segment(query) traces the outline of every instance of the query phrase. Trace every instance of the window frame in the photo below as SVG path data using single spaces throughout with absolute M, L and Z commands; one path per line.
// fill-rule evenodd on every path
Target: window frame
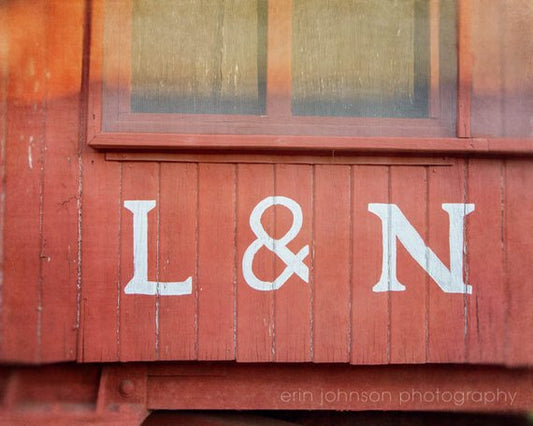
M 129 78 L 123 58 L 128 58 L 128 53 L 114 47 L 114 54 L 107 54 L 104 61 L 103 43 L 104 0 L 94 0 L 91 4 L 91 34 L 90 49 L 87 134 L 89 146 L 100 149 L 194 149 L 265 150 L 283 152 L 305 151 L 437 152 L 522 152 L 524 148 L 522 139 L 514 143 L 507 143 L 509 138 L 487 139 L 470 137 L 470 119 L 471 72 L 469 0 L 457 0 L 457 60 L 456 127 L 454 136 L 444 136 L 441 126 L 431 119 L 402 119 L 327 117 L 300 117 L 287 124 L 279 121 L 290 108 L 290 100 L 268 95 L 272 93 L 290 93 L 290 79 L 284 71 L 276 68 L 281 61 L 271 58 L 267 69 L 267 111 L 277 112 L 269 116 L 250 116 L 191 114 L 150 114 L 152 121 L 138 121 L 141 114 L 131 114 L 126 103 L 129 93 L 121 88 Z M 280 7 L 280 3 L 287 4 L 287 0 L 270 0 L 268 7 L 269 27 L 276 24 L 281 30 L 268 33 L 268 44 L 281 45 L 290 33 L 290 13 L 290 7 Z M 153 125 L 154 119 L 167 122 L 170 116 L 181 116 L 182 120 L 196 119 L 204 124 L 212 120 L 218 126 L 225 126 L 229 131 L 222 133 L 209 132 L 210 129 L 187 133 L 174 129 L 170 131 L 159 131 Z M 116 85 L 122 93 L 115 93 L 111 101 L 103 96 L 104 83 L 102 66 L 104 62 L 121 70 L 118 76 L 114 76 Z M 112 23 L 127 29 L 129 22 L 131 0 L 118 0 L 112 3 L 116 13 L 112 13 Z M 103 102 L 114 102 L 116 118 L 114 128 L 103 130 Z M 248 135 L 231 131 L 235 124 L 253 129 Z M 123 46 L 124 31 L 117 31 L 118 46 Z M 331 136 L 326 130 L 333 125 L 341 135 Z M 382 132 L 377 136 L 371 132 L 377 127 Z M 351 136 L 355 127 L 358 135 Z M 433 108 L 437 108 L 435 102 L 430 100 Z M 430 0 L 434 4 L 440 0 Z M 262 131 L 268 127 L 269 133 Z

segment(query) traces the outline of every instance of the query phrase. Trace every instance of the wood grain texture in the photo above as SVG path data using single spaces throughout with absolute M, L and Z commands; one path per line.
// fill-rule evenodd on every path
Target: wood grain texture
M 50 77 L 47 82 L 46 150 L 44 156 L 42 232 L 42 292 L 41 361 L 48 362 L 74 360 L 76 356 L 78 313 L 78 255 L 79 167 L 80 101 L 78 93 L 81 86 L 82 45 L 84 9 L 82 2 L 63 2 L 55 0 L 49 3 L 47 37 L 48 54 L 46 71 Z M 69 96 L 58 96 L 65 92 L 73 94 Z
M 180 296 L 158 296 L 158 359 L 197 359 L 197 312 L 198 284 L 197 261 L 198 221 L 198 170 L 196 164 L 184 164 L 178 165 L 160 164 L 160 177 L 158 231 L 157 237 L 158 245 L 158 282 L 177 282 L 192 277 L 192 294 Z
M 531 270 L 530 254 L 533 249 L 533 242 L 531 238 L 533 230 L 533 194 L 531 190 L 533 183 L 533 171 L 527 161 L 507 161 L 505 165 L 505 222 L 506 280 L 505 284 L 509 300 L 509 312 L 507 318 L 506 357 L 507 363 L 511 365 L 531 365 L 533 357 L 533 339 L 531 339 L 531 325 L 533 321 L 533 309 L 531 303 L 531 291 L 533 284 Z
M 390 167 L 371 167 L 355 166 L 353 170 L 353 194 L 352 199 L 354 219 L 353 223 L 352 290 L 351 343 L 351 356 L 350 363 L 355 364 L 384 364 L 390 362 L 390 296 L 388 292 L 376 293 L 372 291 L 373 286 L 379 281 L 382 265 L 382 238 L 381 223 L 378 217 L 368 212 L 368 203 L 386 203 L 390 202 L 389 185 Z
M 2 12 L 8 15 L 5 30 L 10 38 L 10 46 L 21 40 L 25 45 L 23 54 L 11 52 L 7 79 L 7 127 L 5 149 L 3 161 L 5 170 L 3 190 L 4 204 L 4 265 L 2 289 L 1 329 L 3 333 L 0 354 L 1 359 L 25 362 L 39 362 L 41 358 L 42 314 L 42 243 L 43 181 L 45 142 L 46 104 L 45 98 L 46 88 L 45 72 L 47 55 L 46 44 L 43 49 L 31 49 L 19 28 L 20 11 L 12 5 Z M 27 20 L 35 24 L 30 34 L 37 40 L 46 40 L 46 19 L 40 22 L 38 17 L 46 15 L 46 4 L 41 2 L 28 10 Z
M 466 298 L 472 296 L 452 293 L 444 293 L 433 280 L 429 280 L 428 329 L 428 338 L 427 361 L 432 362 L 464 362 L 467 320 L 465 308 Z M 445 170 L 430 168 L 428 178 L 429 182 L 428 199 L 428 222 L 429 232 L 428 245 L 448 269 L 450 264 L 449 233 L 449 216 L 442 208 L 442 203 L 465 203 L 466 190 L 465 161 L 458 159 L 455 167 Z M 470 219 L 466 217 L 465 224 Z M 468 281 L 468 275 L 464 278 Z
M 9 53 L 8 44 L 2 43 L 0 46 L 0 271 L 5 271 L 4 254 L 4 236 L 5 204 L 5 176 L 6 172 L 5 168 L 6 158 L 7 130 L 8 90 L 8 79 L 9 73 L 8 69 L 9 57 Z M 4 28 L 8 28 L 8 17 L 7 10 L 0 10 L 0 27 Z M 0 313 L 0 341 L 3 341 L 5 323 L 3 315 Z M 0 297 L 0 310 L 3 310 L 2 300 Z M 4 356 L 3 351 L 0 349 L 0 359 Z M 8 32 L 4 30 L 4 38 Z M 0 288 L 0 295 L 2 291 Z
M 475 210 L 467 222 L 466 235 L 468 253 L 466 267 L 469 283 L 473 288 L 473 294 L 467 297 L 467 361 L 479 363 L 505 362 L 506 338 L 496 338 L 496 336 L 507 336 L 506 317 L 509 313 L 508 289 L 506 288 L 505 265 L 505 232 L 504 213 L 505 190 L 504 181 L 505 177 L 503 161 L 497 160 L 483 160 L 469 159 L 468 164 L 468 201 L 475 204 Z M 487 259 L 491 260 L 488 268 Z
M 78 317 L 78 236 L 79 164 L 78 152 L 79 138 L 81 67 L 84 7 L 82 3 L 67 3 L 51 0 L 41 2 L 29 11 L 18 4 L 2 5 L 0 16 L 2 30 L 0 54 L 1 67 L 0 74 L 2 162 L 3 172 L 2 176 L 3 262 L 3 281 L 0 296 L 4 302 L 0 315 L 0 349 L 0 357 L 21 362 L 48 362 L 72 360 L 76 358 L 76 348 Z
M 235 360 L 247 362 L 330 362 L 360 364 L 415 363 L 481 363 L 520 366 L 533 364 L 533 347 L 528 333 L 532 322 L 530 264 L 533 201 L 531 197 L 533 143 L 527 114 L 531 111 L 529 45 L 531 3 L 511 0 L 507 12 L 494 0 L 482 12 L 480 0 L 469 2 L 477 14 L 472 30 L 489 21 L 498 33 L 491 37 L 487 28 L 471 36 L 478 55 L 473 58 L 472 131 L 480 138 L 406 137 L 410 135 L 446 135 L 422 120 L 383 123 L 382 119 L 354 120 L 353 126 L 325 117 L 299 117 L 294 121 L 265 121 L 259 116 L 250 121 L 236 116 L 253 136 L 146 133 L 101 134 L 91 141 L 94 146 L 119 149 L 126 147 L 186 148 L 190 150 L 100 153 L 85 144 L 84 92 L 79 96 L 82 82 L 84 2 L 48 0 L 28 6 L 16 1 L 0 8 L 0 25 L 2 29 L 0 74 L 1 238 L 0 358 L 3 362 L 42 363 L 61 361 L 96 362 L 174 360 Z M 381 270 L 381 220 L 368 211 L 368 203 L 396 203 L 420 235 L 448 268 L 449 264 L 449 218 L 441 203 L 474 203 L 477 209 L 465 219 L 465 280 L 473 287 L 473 295 L 445 294 L 398 243 L 398 278 L 408 287 L 404 293 L 372 292 Z M 302 207 L 303 227 L 287 247 L 295 253 L 308 243 L 312 253 L 303 261 L 310 269 L 309 285 L 294 275 L 275 293 L 251 289 L 242 276 L 242 256 L 256 236 L 250 228 L 250 215 L 257 203 L 271 194 L 290 197 Z M 122 203 L 137 199 L 155 200 L 158 206 L 148 214 L 148 278 L 159 283 L 193 278 L 193 295 L 175 297 L 126 295 L 123 288 L 133 276 L 132 215 Z M 286 208 L 278 205 L 266 211 L 261 221 L 270 236 L 282 236 L 294 219 Z M 263 247 L 254 260 L 254 273 L 271 281 L 286 267 L 279 257 Z M 146 117 L 130 116 L 121 124 L 135 130 L 147 130 L 151 124 L 175 126 L 163 114 L 147 124 Z M 276 87 L 287 96 L 287 49 Z M 231 128 L 221 116 L 195 117 L 226 130 Z M 354 126 L 364 134 L 390 135 L 382 138 L 353 137 Z M 243 148 L 245 152 L 213 151 L 215 147 Z M 343 137 L 322 137 L 333 128 Z M 84 86 L 101 88 L 96 81 L 85 81 Z M 282 128 L 289 136 L 274 136 Z M 9 51 L 2 43 L 7 32 Z M 258 127 L 270 134 L 255 134 Z M 95 14 L 102 12 L 95 0 Z M 287 21 L 280 9 L 278 19 Z M 442 153 L 458 155 L 444 159 Z
M 218 163 L 273 164 L 289 164 L 293 165 L 302 164 L 312 165 L 316 164 L 337 165 L 392 166 L 400 165 L 409 166 L 450 166 L 454 164 L 448 156 L 421 156 L 417 155 L 407 156 L 364 155 L 353 153 L 349 153 L 330 155 L 320 155 L 304 152 L 288 152 L 283 155 L 277 155 L 270 152 L 255 153 L 237 152 L 230 155 L 224 153 L 158 152 L 143 151 L 131 152 L 127 151 L 121 152 L 110 151 L 105 153 L 107 161 L 148 161 L 185 163 L 189 162 L 210 163 Z
M 311 360 L 311 332 L 312 282 L 306 283 L 294 273 L 275 294 L 275 325 L 276 347 L 275 360 L 279 362 L 303 362 Z M 311 166 L 275 165 L 276 195 L 287 197 L 297 202 L 302 209 L 303 217 L 302 227 L 296 237 L 287 246 L 291 252 L 296 254 L 306 245 L 311 245 L 312 240 L 312 187 L 313 183 Z M 284 206 L 276 206 L 276 238 L 282 238 L 285 233 L 289 231 L 294 219 L 293 215 Z M 279 276 L 287 266 L 280 258 L 276 256 L 275 275 Z M 312 272 L 311 256 L 309 255 L 302 261 Z
M 391 292 L 390 297 L 390 363 L 423 363 L 426 359 L 427 337 L 427 307 L 429 292 L 429 276 L 414 260 L 399 241 L 399 240 L 389 242 L 397 246 L 397 278 L 405 287 L 405 291 Z M 390 185 L 391 203 L 398 206 L 407 219 L 426 243 L 428 239 L 427 193 L 427 168 L 391 167 Z
M 95 362 L 118 361 L 119 355 L 119 309 L 122 293 L 120 256 L 122 223 L 121 172 L 122 166 L 117 163 L 103 161 L 102 154 L 93 153 L 89 148 L 83 155 L 83 183 L 85 190 L 82 197 L 83 208 L 81 258 L 82 265 L 81 282 L 81 297 L 80 328 L 78 344 L 78 360 L 84 362 Z M 132 239 L 131 234 L 126 243 L 130 246 Z
M 158 333 L 157 314 L 157 297 L 150 295 L 124 294 L 124 288 L 133 276 L 133 213 L 124 207 L 124 201 L 129 200 L 154 200 L 159 201 L 159 166 L 155 163 L 145 163 L 136 165 L 125 163 L 122 168 L 121 215 L 120 248 L 120 279 L 119 317 L 120 361 L 155 360 L 156 354 Z M 158 203 L 155 208 L 148 213 L 147 234 L 147 243 L 148 281 L 157 281 L 159 276 L 158 265 L 158 224 L 160 207 Z
M 197 283 L 198 299 L 198 359 L 203 360 L 231 360 L 235 358 L 235 319 L 237 272 L 237 261 L 235 252 L 236 230 L 236 166 L 223 164 L 199 164 L 198 169 L 199 195 L 198 214 L 198 279 Z
M 237 249 L 238 269 L 236 311 L 237 318 L 236 327 L 237 338 L 236 357 L 237 361 L 255 362 L 260 361 L 273 361 L 275 352 L 274 295 L 271 291 L 259 291 L 249 286 L 244 278 L 242 268 L 242 259 L 245 251 L 257 238 L 250 228 L 249 219 L 251 212 L 258 203 L 265 198 L 275 194 L 274 165 L 238 165 L 237 172 Z M 275 255 L 263 246 L 258 252 L 253 261 L 253 270 L 258 279 L 265 281 L 275 280 Z M 273 208 L 266 210 L 261 222 L 268 235 L 274 235 L 275 218 Z
M 520 323 L 518 311 L 525 308 L 512 305 L 507 309 L 502 243 L 503 227 L 504 173 L 498 160 L 453 160 L 453 167 L 403 166 L 272 165 L 268 164 L 124 163 L 130 170 L 124 173 L 122 199 L 158 199 L 158 208 L 149 214 L 149 278 L 164 282 L 193 276 L 193 295 L 165 297 L 120 294 L 121 352 L 130 359 L 187 359 L 295 362 L 349 362 L 356 364 L 448 362 L 503 362 L 505 343 L 493 344 L 494 335 L 514 336 L 505 326 L 511 317 Z M 444 202 L 473 202 L 477 208 L 465 221 L 465 281 L 473 286 L 473 295 L 444 293 L 398 241 L 389 243 L 397 246 L 397 277 L 406 287 L 405 292 L 372 292 L 381 272 L 382 240 L 380 219 L 368 211 L 368 204 L 377 202 L 396 204 L 423 240 L 449 269 L 449 215 L 441 208 Z M 260 201 L 273 194 L 292 198 L 302 207 L 303 227 L 288 247 L 293 253 L 310 243 L 313 256 L 304 260 L 311 273 L 308 285 L 295 275 L 275 292 L 254 290 L 243 278 L 242 261 L 244 252 L 257 237 L 250 227 L 250 215 Z M 268 235 L 281 239 L 294 220 L 288 208 L 276 205 L 266 210 L 260 220 Z M 272 282 L 286 267 L 283 261 L 263 246 L 253 259 L 254 275 Z M 123 288 L 132 275 L 131 225 L 122 206 L 120 283 Z M 115 315 L 117 293 L 109 301 L 109 315 Z M 91 298 L 98 299 L 84 291 L 84 309 Z M 486 268 L 487 252 L 494 261 Z M 156 182 L 162 167 L 160 189 Z M 110 212 L 105 220 L 113 221 Z
M 351 178 L 350 167 L 346 166 L 329 167 L 325 166 L 315 166 L 313 211 L 314 215 L 313 232 L 313 362 L 348 362 L 350 354 L 350 329 L 352 248 L 350 231 L 352 226 L 351 203 Z

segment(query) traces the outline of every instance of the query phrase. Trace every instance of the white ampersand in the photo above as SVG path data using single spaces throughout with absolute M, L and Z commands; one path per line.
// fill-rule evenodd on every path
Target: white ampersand
M 259 202 L 252 212 L 249 220 L 251 229 L 258 238 L 245 250 L 242 262 L 243 275 L 247 283 L 253 288 L 260 291 L 270 291 L 279 289 L 294 273 L 307 283 L 309 278 L 309 269 L 303 262 L 309 253 L 309 245 L 304 246 L 296 255 L 285 246 L 295 238 L 302 226 L 302 211 L 300 206 L 293 200 L 289 198 L 281 196 L 270 196 Z M 280 239 L 275 239 L 268 235 L 261 223 L 261 218 L 265 211 L 275 205 L 282 205 L 288 208 L 293 215 L 293 222 L 291 227 L 287 233 Z M 268 281 L 264 281 L 256 277 L 252 269 L 253 260 L 256 254 L 263 245 L 275 254 L 287 265 L 283 272 L 272 282 Z

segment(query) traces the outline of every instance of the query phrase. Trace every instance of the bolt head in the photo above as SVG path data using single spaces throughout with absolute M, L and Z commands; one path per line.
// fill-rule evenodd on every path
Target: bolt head
M 120 383 L 119 390 L 120 394 L 124 397 L 128 397 L 132 395 L 135 389 L 135 385 L 134 384 L 131 380 L 127 379 L 125 379 Z

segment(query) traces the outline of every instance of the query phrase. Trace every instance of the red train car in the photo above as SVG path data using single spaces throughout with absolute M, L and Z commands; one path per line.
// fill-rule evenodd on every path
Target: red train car
M 530 0 L 407 0 L 400 1 L 234 0 L 152 2 L 144 0 L 5 0 L 0 3 L 1 280 L 0 285 L 0 421 L 6 423 L 141 422 L 151 410 L 410 410 L 525 412 L 533 407 L 532 261 L 533 243 L 533 6 Z

